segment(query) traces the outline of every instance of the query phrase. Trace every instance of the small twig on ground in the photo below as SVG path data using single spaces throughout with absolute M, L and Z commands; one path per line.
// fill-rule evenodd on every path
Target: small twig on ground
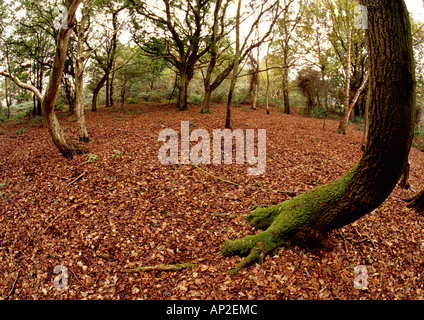
M 146 266 L 142 266 L 132 269 L 125 269 L 124 272 L 127 273 L 147 272 L 150 271 L 179 271 L 187 268 L 191 268 L 193 267 L 193 263 L 183 263 L 181 264 L 162 265 Z
M 346 253 L 348 253 L 348 251 L 349 251 L 346 243 L 346 239 L 342 230 L 340 228 L 339 232 L 343 239 L 343 242 Z
M 84 172 L 76 178 L 72 180 L 69 184 L 64 187 L 64 188 L 68 187 L 80 179 L 84 176 L 86 172 Z
M 12 295 L 15 289 L 16 284 L 19 277 L 19 275 L 20 271 L 18 270 L 16 278 L 12 286 L 11 291 L 10 289 L 8 296 L 4 299 L 6 300 L 10 299 L 10 298 Z
M 75 204 L 71 206 L 64 210 L 60 213 L 57 215 L 56 216 L 47 226 L 41 233 L 42 234 L 43 234 L 49 229 L 53 222 L 57 220 L 58 218 L 62 216 L 71 209 L 75 207 L 77 205 Z

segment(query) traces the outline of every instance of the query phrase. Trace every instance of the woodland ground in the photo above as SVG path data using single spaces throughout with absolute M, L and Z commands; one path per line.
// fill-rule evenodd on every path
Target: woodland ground
M 267 129 L 267 169 L 263 176 L 247 176 L 247 165 L 201 165 L 213 175 L 240 184 L 236 186 L 216 179 L 191 165 L 161 165 L 158 160 L 158 151 L 162 143 L 157 141 L 160 130 L 170 128 L 180 131 L 180 121 L 191 121 L 191 127 L 208 129 L 223 128 L 225 107 L 213 106 L 211 115 L 200 115 L 200 107 L 192 106 L 188 112 L 177 112 L 173 106 L 147 104 L 129 107 L 125 114 L 115 109 L 87 112 L 87 123 L 92 142 L 86 145 L 92 156 L 85 154 L 71 160 L 62 158 L 53 145 L 42 120 L 25 120 L 20 123 L 0 125 L 0 297 L 14 299 L 334 299 L 424 299 L 424 217 L 406 208 L 402 198 L 411 196 L 423 188 L 424 154 L 415 147 L 411 153 L 411 182 L 413 191 L 397 188 L 382 206 L 362 219 L 330 234 L 323 246 L 313 249 L 283 248 L 260 264 L 254 265 L 232 276 L 226 272 L 235 266 L 241 257 L 224 257 L 218 253 L 225 240 L 238 238 L 256 232 L 243 219 L 255 205 L 277 204 L 292 195 L 264 189 L 302 192 L 331 181 L 345 173 L 360 158 L 362 133 L 356 125 L 350 125 L 347 136 L 335 134 L 339 122 L 327 120 L 323 130 L 323 120 L 283 114 L 274 110 L 268 116 L 261 107 L 255 112 L 244 106 L 233 108 L 233 128 L 250 129 Z M 170 264 L 193 263 L 192 268 L 172 272 L 156 271 L 124 274 L 123 269 L 144 265 Z M 65 265 L 69 274 L 69 290 L 58 290 L 52 285 L 56 275 L 53 271 L 56 265 Z M 358 265 L 366 265 L 368 272 L 368 290 L 357 290 L 354 286 L 354 268 Z M 61 121 L 69 136 L 77 138 L 75 117 L 62 116 Z

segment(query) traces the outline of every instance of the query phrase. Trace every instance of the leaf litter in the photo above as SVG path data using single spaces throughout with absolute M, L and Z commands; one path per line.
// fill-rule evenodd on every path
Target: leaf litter
M 331 233 L 321 246 L 314 248 L 283 248 L 266 258 L 264 263 L 254 265 L 232 276 L 226 272 L 239 262 L 239 257 L 224 257 L 219 254 L 220 247 L 227 240 L 258 232 L 242 220 L 254 207 L 279 203 L 299 193 L 329 182 L 341 176 L 359 160 L 362 133 L 356 125 L 350 125 L 347 137 L 336 134 L 338 122 L 327 120 L 323 130 L 323 120 L 283 114 L 273 110 L 268 116 L 262 108 L 252 112 L 246 105 L 233 109 L 233 128 L 248 129 L 267 129 L 267 172 L 260 176 L 247 176 L 247 165 L 175 165 L 160 165 L 157 153 L 162 143 L 156 139 L 162 129 L 171 128 L 179 132 L 181 121 L 190 121 L 191 129 L 200 128 L 210 131 L 223 127 L 226 108 L 214 104 L 211 114 L 201 115 L 197 106 L 186 112 L 178 112 L 170 105 L 145 104 L 131 106 L 125 114 L 115 108 L 87 114 L 87 124 L 92 142 L 86 146 L 92 156 L 82 155 L 71 160 L 62 158 L 53 145 L 43 123 L 0 124 L 0 298 L 21 299 L 311 299 L 423 299 L 424 237 L 423 232 L 424 216 L 406 208 L 404 200 L 423 188 L 424 154 L 414 147 L 411 152 L 411 190 L 396 189 L 378 209 L 350 225 Z M 59 290 L 54 287 L 56 265 L 66 266 L 69 276 L 67 290 Z M 366 290 L 355 289 L 355 268 L 359 265 L 366 266 L 368 283 Z M 152 270 L 126 274 L 127 269 L 140 269 L 144 266 L 172 266 L 189 266 L 175 271 Z M 69 137 L 76 139 L 77 133 L 72 117 L 64 116 L 60 119 Z M 12 134 L 22 128 L 28 129 L 23 135 Z

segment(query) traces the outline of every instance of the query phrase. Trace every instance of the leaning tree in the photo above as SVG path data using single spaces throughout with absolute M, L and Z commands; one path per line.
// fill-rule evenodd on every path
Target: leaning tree
M 67 51 L 70 38 L 76 18 L 76 12 L 82 0 L 65 0 L 66 13 L 61 19 L 62 25 L 58 33 L 56 40 L 56 49 L 48 83 L 43 95 L 36 87 L 29 83 L 25 83 L 8 71 L 0 71 L 0 75 L 4 76 L 13 80 L 21 88 L 31 91 L 42 105 L 44 112 L 48 131 L 54 143 L 63 156 L 67 157 L 71 157 L 82 150 L 67 139 L 54 110 L 55 104 L 65 65 Z
M 245 218 L 251 225 L 264 230 L 260 233 L 225 242 L 221 249 L 221 254 L 247 256 L 231 272 L 235 272 L 256 261 L 262 261 L 266 255 L 281 246 L 289 245 L 294 239 L 303 239 L 332 231 L 355 221 L 377 208 L 390 194 L 396 185 L 407 161 L 412 142 L 415 111 L 415 75 L 410 22 L 407 8 L 403 0 L 360 0 L 368 8 L 368 18 L 367 43 L 370 56 L 370 101 L 369 112 L 371 120 L 366 148 L 361 159 L 347 174 L 331 183 L 316 188 L 287 201 L 267 208 L 259 208 Z

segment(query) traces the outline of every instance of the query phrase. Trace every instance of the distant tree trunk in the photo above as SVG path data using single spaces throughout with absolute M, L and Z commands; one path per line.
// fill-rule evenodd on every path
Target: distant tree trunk
M 83 142 L 89 142 L 89 137 L 86 125 L 84 110 L 84 50 L 85 30 L 88 17 L 89 13 L 88 12 L 90 0 L 83 0 L 82 18 L 78 27 L 78 35 L 76 53 L 75 74 L 76 72 L 75 82 L 76 90 L 76 98 L 75 109 L 77 117 L 77 121 L 79 137 L 79 140 Z
M 327 82 L 325 78 L 325 71 L 326 67 L 323 63 L 323 65 L 321 65 L 321 80 L 323 84 L 324 90 L 324 97 L 325 109 L 327 115 L 329 110 L 328 101 L 328 87 Z
M 188 109 L 188 90 L 189 84 L 193 76 L 193 72 L 184 68 L 180 71 L 178 86 L 179 92 L 177 108 L 181 111 L 189 110 Z
M 10 111 L 12 103 L 11 102 L 10 92 L 9 91 L 8 80 L 9 79 L 5 78 L 5 97 L 7 109 L 7 118 L 8 120 L 10 119 L 11 109 Z
M 104 75 L 96 86 L 93 91 L 92 105 L 91 109 L 94 113 L 97 109 L 98 97 L 100 91 L 108 80 L 111 73 L 114 65 L 117 48 L 118 40 L 118 15 L 124 8 L 123 6 L 115 11 L 112 15 L 113 35 L 111 41 L 111 46 L 108 50 L 107 62 L 105 64 L 101 62 L 101 58 L 97 57 L 96 58 L 104 72 Z M 105 99 L 108 100 L 108 94 Z
M 236 272 L 245 266 L 264 259 L 265 255 L 284 245 L 289 245 L 295 240 L 312 238 L 316 235 L 322 235 L 356 221 L 376 208 L 388 197 L 396 185 L 407 161 L 412 142 L 415 111 L 415 80 L 414 55 L 412 45 L 411 27 L 407 8 L 403 0 L 362 0 L 361 4 L 368 6 L 369 14 L 367 37 L 370 59 L 370 80 L 371 92 L 370 113 L 371 121 L 369 131 L 368 146 L 357 164 L 344 176 L 326 185 L 321 186 L 280 204 L 255 210 L 246 218 L 251 225 L 266 230 L 260 233 L 224 243 L 220 253 L 227 255 L 247 255 L 232 272 Z
M 267 53 L 265 61 L 266 75 L 266 91 L 265 95 L 266 103 L 266 110 L 267 114 L 270 114 L 269 105 L 270 86 L 270 78 L 269 71 L 268 67 L 269 67 L 268 61 L 269 55 L 269 51 L 272 43 L 272 39 L 269 44 L 267 49 Z
M 210 60 L 209 64 L 204 81 L 205 91 L 205 95 L 203 104 L 201 112 L 204 114 L 209 112 L 212 92 L 211 77 L 216 65 L 218 52 L 217 53 L 218 23 L 218 19 L 219 11 L 221 6 L 222 0 L 217 0 L 215 5 L 214 16 L 214 20 L 210 49 Z
M 211 93 L 210 84 L 207 88 L 205 85 L 205 92 L 204 101 L 203 101 L 201 113 L 204 114 L 209 113 L 210 111 L 211 96 L 212 92 Z
M 288 67 L 284 67 L 282 76 L 282 89 L 283 93 L 284 109 L 284 113 L 286 114 L 290 114 L 291 112 L 290 102 L 289 95 L 289 84 L 288 79 L 289 75 L 289 71 Z M 308 102 L 308 109 L 312 108 L 311 107 L 311 104 L 309 100 Z
M 114 105 L 114 86 L 115 72 L 112 72 L 111 74 L 110 83 L 109 96 L 110 94 L 109 100 L 110 106 L 113 107 Z
M 63 77 L 63 86 L 65 90 L 66 98 L 67 101 L 69 105 L 69 114 L 73 115 L 74 113 L 75 115 L 76 101 L 76 91 L 73 87 L 71 81 L 67 76 Z
M 241 4 L 242 0 L 238 0 L 237 12 L 236 17 L 236 50 L 234 60 L 234 64 L 233 73 L 231 81 L 229 93 L 227 103 L 226 117 L 225 128 L 231 129 L 231 106 L 235 87 L 239 68 L 240 52 L 240 24 Z
M 98 96 L 101 90 L 105 84 L 108 77 L 109 77 L 109 72 L 108 74 L 107 70 L 101 79 L 97 84 L 93 91 L 92 104 L 91 110 L 94 112 L 97 111 L 98 104 Z
M 351 67 L 351 50 L 352 30 L 350 29 L 350 25 L 348 22 L 348 38 L 346 47 L 347 53 L 347 59 L 345 68 L 344 91 L 344 109 L 341 121 L 337 132 L 341 134 L 346 134 L 347 127 L 350 113 L 351 112 L 350 107 L 350 89 Z
M 339 125 L 338 132 L 342 134 L 346 134 L 346 130 L 351 114 L 354 109 L 355 105 L 357 102 L 360 95 L 365 88 L 367 84 L 369 77 L 369 72 L 367 71 L 361 85 L 356 92 L 354 97 L 352 101 L 348 103 L 350 103 L 346 109 L 346 106 Z
M 110 105 L 110 96 L 109 92 L 110 88 L 110 77 L 107 77 L 106 82 L 106 101 L 105 108 L 108 108 Z

